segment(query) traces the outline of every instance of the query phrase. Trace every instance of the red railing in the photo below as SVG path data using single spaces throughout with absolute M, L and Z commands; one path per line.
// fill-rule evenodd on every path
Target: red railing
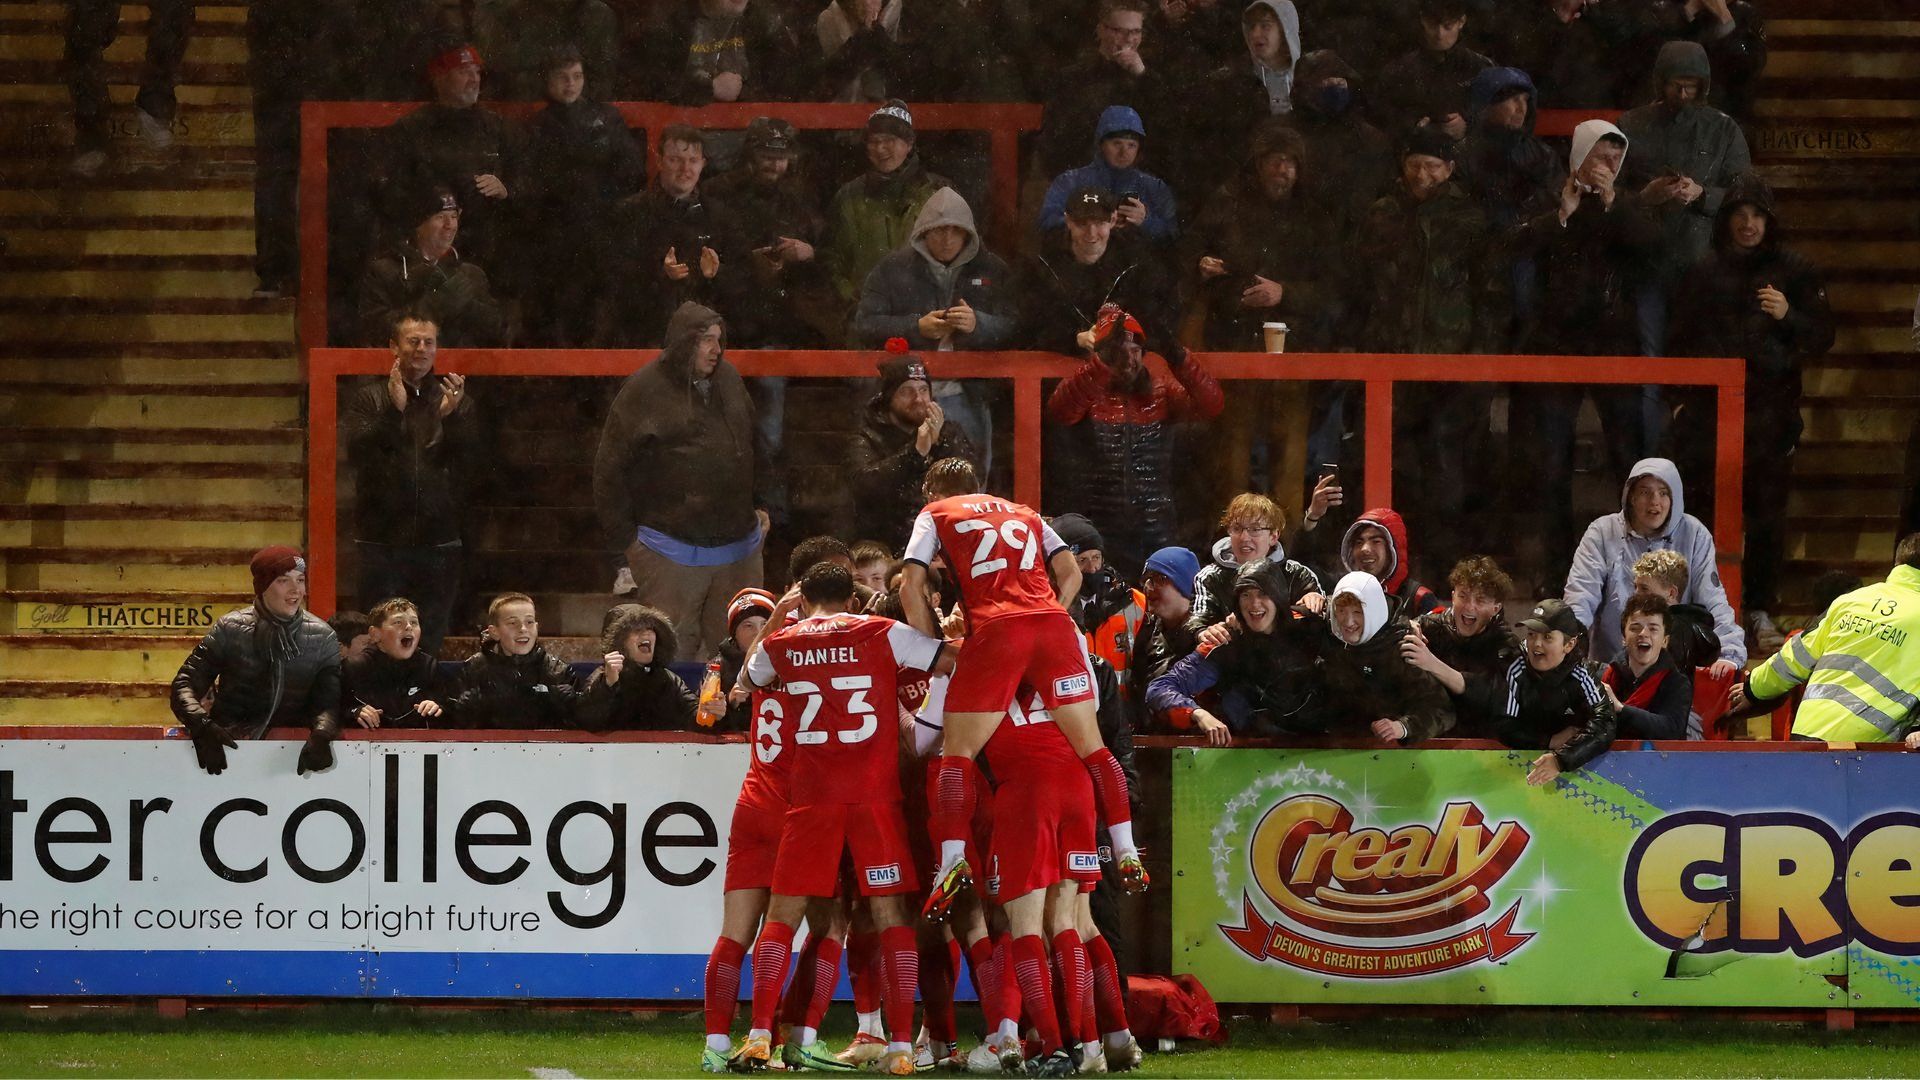
M 1717 397 L 1714 533 L 1722 578 L 1730 597 L 1738 597 L 1742 543 L 1741 483 L 1744 431 L 1744 362 L 1736 359 L 1610 357 L 1211 353 L 1195 355 L 1221 380 L 1346 381 L 1364 384 L 1365 471 L 1361 505 L 1393 505 L 1393 389 L 1398 382 L 1460 382 L 1635 385 L 1647 384 L 1713 386 Z M 314 349 L 308 353 L 308 521 L 310 605 L 323 616 L 334 611 L 336 575 L 338 412 L 337 382 L 342 376 L 384 374 L 393 363 L 390 352 L 374 349 Z M 940 378 L 978 378 L 1010 381 L 1013 395 L 1014 498 L 1036 507 L 1041 499 L 1042 380 L 1070 375 L 1079 362 L 1052 352 L 951 352 L 937 355 Z M 567 376 L 623 378 L 657 356 L 654 350 L 448 350 L 440 353 L 438 369 L 473 376 Z M 727 358 L 746 376 L 866 378 L 874 374 L 875 353 L 852 351 L 734 351 Z
M 298 331 L 302 347 L 315 348 L 327 342 L 328 132 L 335 129 L 385 127 L 421 107 L 423 103 L 309 102 L 302 105 L 299 192 L 299 232 L 302 288 L 298 303 Z M 1022 133 L 1039 129 L 1041 107 L 1029 104 L 918 104 L 911 106 L 917 131 L 982 131 L 989 137 L 990 223 L 995 246 L 1012 252 L 1022 227 L 1018 212 L 1018 139 Z M 756 116 L 780 117 L 802 130 L 860 130 L 873 110 L 870 104 L 812 103 L 737 103 L 692 107 L 650 102 L 615 103 L 630 127 L 645 129 L 650 176 L 660 131 L 670 123 L 686 123 L 702 129 L 745 129 Z M 527 117 L 542 107 L 539 103 L 488 103 L 484 106 L 511 117 Z

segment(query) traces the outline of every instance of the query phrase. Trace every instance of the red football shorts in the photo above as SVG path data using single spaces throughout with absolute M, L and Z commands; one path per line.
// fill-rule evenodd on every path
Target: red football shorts
M 948 713 L 1006 713 L 1022 685 L 1034 687 L 1047 708 L 1093 700 L 1096 696 L 1092 672 L 1080 632 L 1065 611 L 1043 611 L 997 618 L 967 635 L 947 690 L 945 709 Z
M 724 886 L 724 891 L 771 888 L 786 815 L 784 811 L 771 809 L 742 800 L 737 801 L 729 829 Z
M 784 896 L 831 897 L 837 895 L 842 853 L 849 855 L 854 885 L 866 896 L 911 894 L 918 886 L 900 803 L 896 802 L 862 804 L 823 803 L 791 808 L 786 816 L 772 879 L 772 892 Z
M 994 827 L 988 878 L 989 896 L 1003 903 L 1069 878 L 1085 883 L 1097 883 L 1101 875 L 1098 850 L 1095 839 L 1096 813 L 1092 782 L 1083 769 L 1073 774 L 1042 778 L 1023 776 L 1002 782 L 994 793 Z

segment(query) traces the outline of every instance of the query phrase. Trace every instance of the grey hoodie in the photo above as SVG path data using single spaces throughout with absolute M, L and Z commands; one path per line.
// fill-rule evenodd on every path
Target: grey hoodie
M 1007 285 L 1010 275 L 1004 260 L 984 249 L 970 207 L 954 189 L 944 186 L 929 196 L 914 222 L 906 245 L 884 257 L 866 277 L 855 317 L 855 333 L 862 347 L 882 347 L 890 337 L 904 337 L 912 348 L 921 350 L 994 349 L 1009 344 L 1018 321 Z M 919 332 L 919 319 L 928 312 L 950 308 L 963 299 L 975 311 L 976 330 L 936 341 Z M 926 232 L 944 225 L 958 226 L 968 235 L 960 254 L 950 263 L 944 265 L 927 253 Z
M 1291 94 L 1294 78 L 1294 67 L 1302 54 L 1300 39 L 1299 17 L 1293 0 L 1255 0 L 1242 11 L 1243 39 L 1245 21 L 1256 9 L 1264 8 L 1272 12 L 1280 23 L 1287 52 L 1286 66 L 1281 69 L 1270 68 L 1255 59 L 1252 66 L 1267 90 L 1270 115 L 1280 115 L 1292 110 Z
M 1743 667 L 1746 660 L 1744 640 L 1717 570 L 1716 551 L 1711 531 L 1697 519 L 1685 513 L 1684 488 L 1676 465 L 1666 458 L 1646 458 L 1634 464 L 1622 493 L 1622 511 L 1593 520 L 1583 535 L 1570 565 L 1564 599 L 1589 629 L 1590 658 L 1607 663 L 1619 657 L 1623 644 L 1620 620 L 1627 600 L 1633 593 L 1633 563 L 1649 550 L 1672 549 L 1687 557 L 1690 574 L 1681 602 L 1704 606 L 1712 615 L 1722 648 L 1720 657 Z M 1626 504 L 1634 479 L 1650 475 L 1666 483 L 1671 492 L 1672 505 L 1666 520 L 1652 537 L 1633 533 L 1627 522 Z

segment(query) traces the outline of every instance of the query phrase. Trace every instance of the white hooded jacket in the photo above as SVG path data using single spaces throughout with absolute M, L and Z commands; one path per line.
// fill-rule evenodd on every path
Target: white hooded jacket
M 1361 602 L 1363 610 L 1363 627 L 1361 640 L 1350 645 L 1361 645 L 1371 641 L 1389 622 L 1388 604 L 1380 581 L 1373 574 L 1362 571 L 1352 571 L 1343 576 L 1336 585 L 1328 601 L 1328 612 L 1331 619 L 1334 606 L 1342 596 L 1353 596 Z
M 1589 629 L 1590 657 L 1603 663 L 1617 659 L 1623 648 L 1621 616 L 1633 589 L 1632 565 L 1641 555 L 1653 550 L 1672 549 L 1687 557 L 1690 578 L 1680 602 L 1700 605 L 1711 612 L 1722 647 L 1721 658 L 1743 667 L 1746 660 L 1745 642 L 1717 570 L 1717 555 L 1711 531 L 1697 519 L 1685 513 L 1684 490 L 1676 465 L 1666 458 L 1646 458 L 1634 464 L 1622 493 L 1622 511 L 1595 519 L 1586 530 L 1574 554 L 1567 578 L 1564 599 Z M 1637 535 L 1628 525 L 1626 504 L 1634 479 L 1651 475 L 1670 487 L 1672 506 L 1665 523 L 1651 536 Z

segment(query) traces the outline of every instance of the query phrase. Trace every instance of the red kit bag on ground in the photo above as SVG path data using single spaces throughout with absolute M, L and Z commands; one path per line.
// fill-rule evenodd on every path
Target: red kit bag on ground
M 1198 979 L 1191 975 L 1169 977 L 1154 975 L 1133 975 L 1128 977 L 1127 1014 L 1131 1032 L 1146 1045 L 1160 1038 L 1204 1040 L 1217 1045 L 1227 1042 L 1227 1035 L 1214 1000 Z

